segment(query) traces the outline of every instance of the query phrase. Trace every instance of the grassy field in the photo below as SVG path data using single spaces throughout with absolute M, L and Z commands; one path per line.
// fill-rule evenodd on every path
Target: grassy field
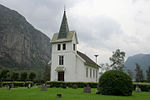
M 143 92 L 139 93 L 133 92 L 133 96 L 111 96 L 95 94 L 96 89 L 92 89 L 92 93 L 88 94 L 89 93 L 83 93 L 83 89 L 82 88 L 76 89 L 67 88 L 69 89 L 54 88 L 49 88 L 48 91 L 40 91 L 40 89 L 38 88 L 33 88 L 29 89 L 25 88 L 14 88 L 10 90 L 7 90 L 7 88 L 0 88 L 0 100 L 60 100 L 58 99 L 65 100 L 85 100 L 83 99 L 90 100 L 150 100 L 150 92 Z M 58 93 L 62 93 L 63 97 L 61 98 L 57 98 L 56 95 Z

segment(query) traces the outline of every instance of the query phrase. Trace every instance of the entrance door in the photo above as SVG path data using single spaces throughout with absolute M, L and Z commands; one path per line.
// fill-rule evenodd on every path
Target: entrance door
M 64 81 L 64 72 L 58 72 L 58 81 Z

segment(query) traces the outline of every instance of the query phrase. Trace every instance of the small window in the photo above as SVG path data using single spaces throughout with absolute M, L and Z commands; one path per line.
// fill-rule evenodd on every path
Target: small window
M 88 68 L 86 68 L 86 77 L 88 77 Z
M 64 63 L 64 56 L 59 56 L 59 65 L 63 65 Z
M 75 52 L 75 46 L 77 45 L 73 44 L 73 49 Z
M 66 50 L 66 44 L 63 44 L 63 50 Z
M 57 50 L 61 50 L 61 45 L 59 43 L 57 46 Z
M 92 69 L 90 69 L 90 79 L 92 76 Z

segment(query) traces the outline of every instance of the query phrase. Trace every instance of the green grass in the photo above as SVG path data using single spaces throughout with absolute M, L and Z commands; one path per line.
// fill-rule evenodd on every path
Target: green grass
M 92 93 L 88 94 L 90 93 L 83 93 L 83 89 L 82 88 L 76 89 L 67 88 L 69 89 L 54 88 L 49 88 L 48 91 L 40 91 L 40 89 L 38 88 L 30 88 L 32 89 L 23 88 L 19 87 L 21 88 L 14 88 L 10 90 L 9 90 L 6 88 L 0 88 L 0 100 L 61 100 L 59 99 L 64 100 L 150 100 L 150 92 L 143 92 L 139 93 L 133 92 L 133 95 L 131 96 L 113 96 L 103 95 L 95 94 L 96 89 L 92 89 Z M 56 95 L 58 93 L 62 93 L 63 97 L 61 98 L 57 98 Z

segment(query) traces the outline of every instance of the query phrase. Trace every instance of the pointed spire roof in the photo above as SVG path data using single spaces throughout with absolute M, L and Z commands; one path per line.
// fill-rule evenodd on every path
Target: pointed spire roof
M 64 8 L 64 13 L 61 25 L 59 32 L 58 39 L 60 39 L 67 38 L 67 34 L 69 31 L 69 29 L 67 21 L 66 12 Z

